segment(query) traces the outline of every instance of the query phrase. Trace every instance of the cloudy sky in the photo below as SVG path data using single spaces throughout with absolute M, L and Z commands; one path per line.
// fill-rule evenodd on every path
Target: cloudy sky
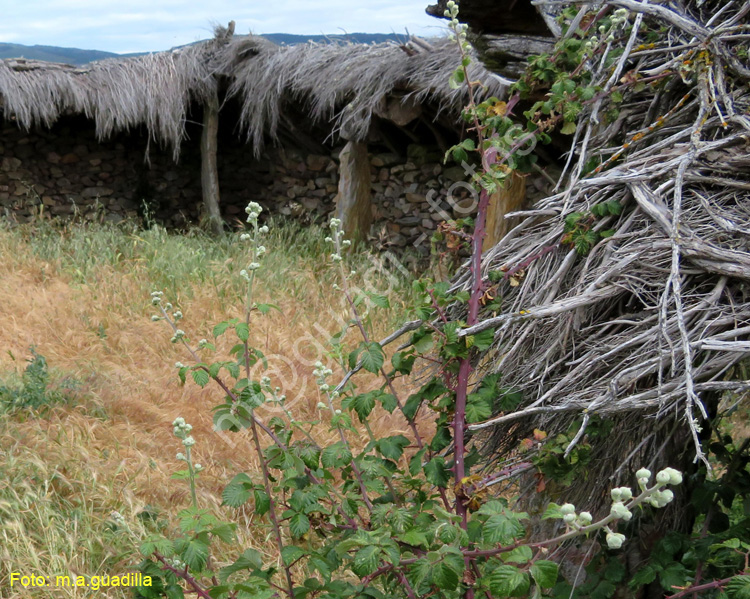
M 210 37 L 213 24 L 236 20 L 236 33 L 280 33 L 309 34 L 353 32 L 382 33 L 403 33 L 405 28 L 418 35 L 439 35 L 443 29 L 441 22 L 425 14 L 425 8 L 430 0 L 119 0 L 1 0 L 0 41 L 32 45 L 36 44 L 112 51 L 118 53 L 162 50 Z

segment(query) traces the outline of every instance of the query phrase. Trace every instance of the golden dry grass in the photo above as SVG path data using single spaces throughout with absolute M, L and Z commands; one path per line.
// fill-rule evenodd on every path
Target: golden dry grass
M 20 479 L 0 495 L 14 498 L 0 506 L 0 558 L 0 597 L 85 597 L 81 590 L 8 590 L 8 572 L 29 570 L 46 575 L 69 574 L 102 575 L 125 569 L 138 555 L 126 556 L 135 539 L 118 537 L 108 549 L 104 540 L 110 511 L 119 510 L 132 525 L 136 537 L 140 532 L 136 515 L 151 504 L 172 515 L 188 504 L 185 483 L 169 479 L 180 466 L 174 455 L 182 448 L 172 433 L 171 422 L 180 415 L 193 425 L 197 459 L 206 468 L 199 481 L 199 501 L 226 518 L 229 513 L 220 507 L 222 487 L 239 471 L 255 472 L 257 465 L 247 440 L 240 435 L 228 438 L 212 431 L 211 408 L 223 399 L 215 387 L 180 386 L 174 367 L 175 360 L 189 361 L 183 349 L 170 343 L 167 325 L 150 321 L 153 310 L 148 301 L 150 263 L 136 255 L 104 258 L 60 254 L 46 260 L 34 235 L 0 229 L 0 306 L 0 372 L 21 371 L 31 346 L 46 358 L 51 368 L 81 382 L 79 405 L 54 407 L 42 418 L 1 416 L 0 472 L 20 473 Z M 284 390 L 297 420 L 313 418 L 320 398 L 311 372 L 315 361 L 324 358 L 328 338 L 341 328 L 340 296 L 324 280 L 319 262 L 308 255 L 296 259 L 292 258 L 260 273 L 260 301 L 274 301 L 282 310 L 255 321 L 251 339 L 268 355 L 271 379 Z M 181 325 L 193 339 L 209 338 L 212 325 L 242 311 L 230 302 L 233 286 L 219 283 L 238 270 L 241 255 L 230 255 L 225 261 L 210 264 L 210 285 L 203 274 L 180 285 L 176 303 L 186 316 Z M 53 506 L 44 513 L 82 511 L 87 519 L 87 530 L 76 530 L 76 520 L 51 526 L 42 523 L 45 501 Z M 239 534 L 244 547 L 268 545 L 252 527 L 252 514 L 229 514 L 243 525 Z M 374 429 L 390 434 L 408 429 L 403 419 L 383 413 L 375 418 Z M 81 539 L 79 535 L 97 535 L 102 549 L 83 551 L 92 540 Z M 376 336 L 384 335 L 392 322 L 387 319 L 373 326 Z M 228 350 L 227 339 L 216 348 L 219 354 Z M 149 242 L 134 235 L 133 246 Z M 43 501 L 39 499 L 39 484 L 44 485 Z

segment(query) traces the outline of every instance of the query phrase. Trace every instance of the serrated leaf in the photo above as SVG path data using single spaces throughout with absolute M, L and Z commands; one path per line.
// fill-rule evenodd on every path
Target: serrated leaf
M 505 545 L 512 543 L 516 539 L 524 535 L 524 529 L 520 522 L 513 516 L 509 516 L 505 514 L 497 514 L 490 517 L 483 525 L 483 537 L 486 543 L 495 544 L 499 543 Z
M 300 548 L 295 546 L 286 546 L 281 549 L 281 554 L 284 564 L 288 566 L 299 560 L 301 558 L 306 555 L 306 552 Z
M 268 495 L 264 490 L 260 489 L 255 489 L 253 493 L 255 505 L 255 513 L 260 516 L 264 515 L 266 513 L 270 510 L 270 499 Z
M 241 506 L 249 500 L 252 493 L 244 484 L 231 482 L 223 490 L 222 495 L 223 505 L 236 508 Z
M 564 123 L 560 130 L 561 134 L 566 135 L 571 135 L 575 133 L 577 129 L 577 125 L 574 121 L 570 121 Z
M 739 575 L 733 577 L 726 585 L 725 587 L 727 594 L 730 599 L 750 599 L 750 575 Z
M 539 560 L 533 564 L 530 570 L 530 574 L 538 585 L 543 588 L 549 588 L 554 586 L 557 580 L 558 574 L 558 566 L 555 562 L 544 560 Z
M 339 468 L 348 465 L 352 459 L 352 454 L 343 442 L 341 441 L 327 447 L 322 451 L 321 458 L 322 465 L 327 468 Z
M 214 326 L 213 331 L 213 337 L 217 338 L 225 333 L 227 329 L 231 326 L 229 321 L 218 323 L 218 324 Z
M 172 542 L 168 539 L 161 537 L 150 537 L 140 545 L 140 552 L 146 557 L 151 556 L 154 552 L 158 552 L 164 556 L 172 556 L 174 549 Z
M 386 309 L 390 308 L 390 304 L 388 299 L 385 295 L 381 295 L 371 292 L 366 292 L 367 296 L 373 304 L 380 308 Z
M 220 539 L 226 543 L 230 543 L 234 541 L 234 532 L 237 525 L 233 523 L 224 523 L 215 527 L 210 530 L 211 534 L 215 536 Z
M 385 357 L 383 350 L 379 343 L 375 342 L 363 342 L 361 346 L 361 351 L 359 358 L 362 362 L 363 368 L 368 371 L 377 374 L 384 363 Z
M 222 582 L 226 582 L 231 575 L 242 570 L 259 570 L 263 567 L 261 554 L 256 549 L 246 549 L 243 553 L 234 563 L 221 569 L 219 573 L 219 580 Z
M 377 569 L 380 559 L 380 548 L 376 546 L 372 545 L 358 550 L 354 557 L 352 569 L 360 577 L 369 575 Z
M 466 406 L 466 421 L 471 424 L 479 422 L 488 419 L 492 414 L 491 400 L 478 396 L 474 394 L 470 394 Z
M 375 406 L 376 401 L 373 393 L 363 393 L 354 396 L 349 403 L 350 407 L 356 412 L 361 422 L 365 421 Z
M 308 532 L 310 525 L 308 517 L 302 513 L 295 513 L 291 518 L 289 522 L 289 527 L 290 531 L 295 538 L 301 537 Z
M 527 573 L 521 571 L 516 567 L 508 565 L 501 565 L 489 575 L 489 583 L 491 594 L 501 597 L 508 597 L 521 596 L 528 592 L 530 585 L 530 581 Z
M 493 329 L 488 329 L 473 335 L 474 341 L 474 346 L 481 351 L 487 350 L 492 344 L 494 340 L 494 336 L 495 332 Z
M 379 440 L 376 445 L 378 450 L 385 458 L 397 461 L 403 454 L 404 450 L 410 443 L 409 439 L 402 435 L 398 435 L 396 436 L 386 437 Z
M 181 560 L 185 562 L 192 571 L 200 572 L 205 568 L 209 554 L 209 545 L 201 539 L 196 538 L 188 541 L 179 551 Z
M 424 466 L 424 471 L 426 479 L 432 484 L 441 488 L 446 488 L 450 478 L 450 472 L 446 467 L 444 458 L 440 456 L 436 456 Z
M 235 331 L 238 337 L 243 343 L 248 341 L 249 337 L 249 326 L 245 323 L 238 323 L 235 327 Z
M 201 368 L 192 371 L 192 378 L 196 384 L 203 388 L 208 384 L 210 380 L 210 376 L 208 372 Z
M 432 334 L 428 333 L 417 340 L 414 344 L 414 348 L 416 352 L 420 354 L 424 354 L 430 351 L 434 345 L 433 340 Z

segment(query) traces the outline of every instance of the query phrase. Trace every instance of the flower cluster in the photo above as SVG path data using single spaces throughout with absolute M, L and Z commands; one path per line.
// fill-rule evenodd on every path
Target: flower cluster
M 450 19 L 449 26 L 456 34 L 449 37 L 453 41 L 459 41 L 464 51 L 470 50 L 470 45 L 467 39 L 467 34 L 468 26 L 465 24 L 461 24 L 458 19 L 459 7 L 455 1 L 449 0 L 444 11 L 444 16 Z
M 257 202 L 250 202 L 245 210 L 248 215 L 247 222 L 251 224 L 254 233 L 243 233 L 240 237 L 240 241 L 253 243 L 253 249 L 251 262 L 246 268 L 240 271 L 240 276 L 250 283 L 252 273 L 261 267 L 259 260 L 267 251 L 265 246 L 258 244 L 259 235 L 269 233 L 269 228 L 267 225 L 259 226 L 258 219 L 263 209 Z
M 173 336 L 172 335 L 171 342 L 173 343 L 177 343 L 185 338 L 186 334 L 182 329 L 176 329 Z
M 563 516 L 563 521 L 571 527 L 578 530 L 591 524 L 593 520 L 592 515 L 588 512 L 576 513 L 574 504 L 567 503 L 560 507 L 560 510 Z
M 178 417 L 172 422 L 174 435 L 182 440 L 183 445 L 187 451 L 187 456 L 181 452 L 176 454 L 176 459 L 190 463 L 190 448 L 196 444 L 195 439 L 190 434 L 193 427 L 185 421 L 183 417 Z M 194 464 L 193 468 L 195 472 L 200 472 L 203 468 L 201 464 Z
M 329 226 L 332 231 L 333 236 L 326 237 L 325 240 L 328 243 L 333 243 L 335 246 L 335 251 L 331 255 L 332 260 L 335 262 L 342 262 L 341 249 L 351 247 L 351 241 L 343 239 L 345 233 L 341 229 L 342 221 L 337 218 L 332 218 L 330 221 Z

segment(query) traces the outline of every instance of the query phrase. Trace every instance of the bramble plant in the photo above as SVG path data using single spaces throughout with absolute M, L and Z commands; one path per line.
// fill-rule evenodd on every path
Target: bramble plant
M 635 473 L 636 492 L 626 486 L 613 489 L 610 511 L 596 516 L 571 504 L 550 504 L 543 518 L 559 520 L 563 531 L 545 540 L 530 540 L 527 535 L 528 514 L 514 510 L 506 499 L 489 494 L 493 476 L 478 474 L 479 453 L 467 432 L 467 426 L 518 406 L 522 398 L 515 389 L 503 387 L 499 374 L 476 380 L 474 361 L 493 341 L 493 330 L 467 336 L 462 330 L 477 323 L 486 287 L 479 270 L 489 196 L 517 169 L 528 167 L 533 158 L 521 150 L 530 142 L 548 135 L 540 122 L 523 131 L 509 119 L 511 105 L 492 100 L 478 105 L 475 96 L 479 83 L 469 80 L 470 55 L 465 26 L 458 22 L 458 5 L 451 0 L 445 12 L 461 53 L 461 65 L 451 79 L 451 86 L 467 85 L 469 102 L 466 113 L 477 139 L 463 142 L 450 152 L 461 162 L 475 151 L 483 166 L 476 179 L 480 192 L 479 210 L 470 234 L 471 290 L 456 292 L 447 284 L 421 280 L 414 285 L 422 301 L 415 309 L 422 324 L 412 330 L 410 347 L 387 358 L 383 344 L 375 341 L 362 309 L 387 307 L 387 298 L 353 287 L 345 253 L 349 245 L 336 218 L 330 221 L 331 262 L 339 271 L 338 289 L 351 314 L 347 328 L 313 370 L 319 391 L 318 418 L 308 421 L 296 419 L 284 395 L 268 377 L 256 378 L 256 368 L 266 357 L 254 343 L 255 320 L 276 306 L 257 302 L 255 272 L 263 266 L 265 225 L 260 225 L 261 206 L 252 202 L 247 208 L 249 230 L 238 238 L 249 247 L 248 266 L 240 273 L 246 283 L 243 316 L 218 323 L 212 331 L 216 339 L 228 334 L 233 342 L 230 360 L 210 361 L 215 345 L 204 339 L 194 344 L 179 324 L 184 316 L 157 291 L 152 294 L 156 320 L 169 324 L 173 343 L 183 346 L 192 361 L 176 364 L 179 378 L 204 387 L 213 383 L 224 396 L 213 412 L 216 431 L 248 435 L 260 471 L 238 473 L 225 487 L 222 501 L 231 509 L 251 504 L 256 515 L 264 519 L 276 549 L 275 558 L 266 559 L 254 548 L 235 547 L 239 557 L 226 565 L 211 551 L 215 542 L 235 543 L 236 524 L 218 521 L 199 507 L 195 481 L 201 466 L 193 463 L 191 427 L 181 417 L 174 420 L 174 431 L 184 447 L 187 470 L 177 474 L 190 484 L 191 506 L 180 513 L 180 537 L 155 536 L 144 542 L 142 570 L 159 583 L 136 590 L 139 597 L 182 597 L 185 591 L 205 599 L 273 597 L 339 599 L 350 597 L 458 598 L 542 596 L 558 584 L 558 564 L 550 558 L 553 549 L 579 537 L 596 537 L 611 550 L 621 549 L 627 537 L 617 528 L 644 507 L 662 508 L 671 502 L 683 475 L 668 467 L 653 475 L 643 467 Z M 395 380 L 409 376 L 420 358 L 435 364 L 434 375 L 405 401 L 396 389 Z M 410 433 L 377 437 L 369 420 L 380 409 L 402 415 Z M 380 377 L 377 389 L 361 393 L 351 378 L 360 369 Z M 598 208 L 570 223 L 582 235 L 584 222 L 605 214 Z M 467 320 L 452 320 L 448 307 L 457 304 L 467 304 Z M 571 112 L 552 106 L 548 114 L 567 122 Z M 339 385 L 331 383 L 335 366 L 349 373 Z M 435 418 L 430 435 L 423 435 L 430 414 Z M 333 431 L 336 442 L 322 442 Z M 349 330 L 359 337 L 352 343 Z

